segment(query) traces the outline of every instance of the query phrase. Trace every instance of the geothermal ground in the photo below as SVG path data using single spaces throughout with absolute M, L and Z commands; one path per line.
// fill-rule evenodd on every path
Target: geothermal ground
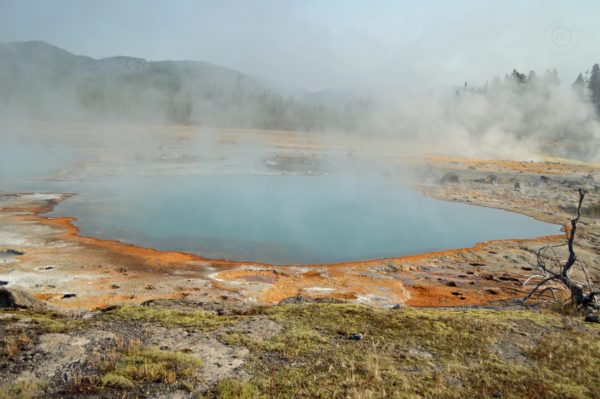
M 39 396 L 156 397 L 191 397 L 200 393 L 211 397 L 299 396 L 338 397 L 432 397 L 492 396 L 497 397 L 597 397 L 598 343 L 599 328 L 582 320 L 542 310 L 545 298 L 532 302 L 533 309 L 522 310 L 518 301 L 532 288 L 523 284 L 534 272 L 537 250 L 547 244 L 564 244 L 567 233 L 533 239 L 480 242 L 473 247 L 403 257 L 328 265 L 278 266 L 248 262 L 215 261 L 184 253 L 162 251 L 79 235 L 71 219 L 44 215 L 72 193 L 11 192 L 0 195 L 0 282 L 11 294 L 4 291 L 0 304 L 7 307 L 11 301 L 28 310 L 8 310 L 0 314 L 0 327 L 5 337 L 0 373 L 5 384 L 1 396 L 17 392 L 36 392 Z M 548 222 L 566 226 L 574 213 L 578 187 L 588 190 L 575 244 L 578 257 L 588 268 L 592 283 L 600 285 L 600 166 L 559 160 L 531 162 L 477 160 L 434 156 L 405 156 L 393 146 L 336 137 L 325 141 L 305 133 L 246 132 L 242 139 L 235 131 L 218 131 L 209 162 L 188 152 L 195 133 L 187 128 L 174 128 L 173 138 L 144 153 L 131 154 L 121 149 L 84 147 L 86 161 L 43 179 L 50 181 L 99 178 L 136 169 L 171 174 L 219 168 L 219 172 L 253 169 L 259 173 L 328 174 L 372 164 L 401 181 L 407 177 L 397 170 L 411 170 L 410 184 L 429 196 L 521 213 Z M 559 375 L 559 360 L 544 357 L 544 351 L 557 346 L 566 328 L 577 337 L 561 361 L 588 361 L 587 374 L 557 385 L 536 380 L 535 368 Z M 259 142 L 265 153 L 258 164 L 235 149 Z M 502 384 L 518 377 L 521 385 Z M 565 258 L 566 248 L 560 247 L 557 256 Z M 585 278 L 579 269 L 574 277 Z

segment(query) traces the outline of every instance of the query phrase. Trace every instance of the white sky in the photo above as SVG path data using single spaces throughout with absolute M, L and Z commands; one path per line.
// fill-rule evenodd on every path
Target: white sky
M 557 68 L 564 82 L 570 84 L 578 73 L 590 68 L 593 63 L 600 62 L 600 1 L 467 1 L 371 1 L 255 0 L 240 1 L 60 0 L 0 0 L 0 42 L 27 40 L 44 40 L 74 53 L 98 57 L 129 55 L 152 59 L 188 59 L 206 61 L 309 89 L 419 85 L 433 86 L 462 84 L 466 80 L 477 85 L 516 68 L 525 72 L 534 69 L 540 73 L 549 68 Z

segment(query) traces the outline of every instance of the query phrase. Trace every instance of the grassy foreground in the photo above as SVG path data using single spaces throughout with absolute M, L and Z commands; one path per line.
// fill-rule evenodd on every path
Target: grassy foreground
M 249 340 L 241 333 L 222 334 L 221 339 L 231 345 L 242 345 L 251 349 L 252 355 L 248 367 L 253 377 L 247 385 L 223 381 L 216 391 L 222 397 L 237 397 L 245 390 L 253 395 L 324 397 L 512 397 L 600 398 L 600 328 L 582 322 L 577 318 L 548 313 L 519 310 L 426 310 L 410 309 L 394 311 L 355 306 L 331 305 L 283 306 L 265 309 L 266 315 L 286 326 L 282 334 L 268 341 Z M 364 333 L 364 338 L 359 341 L 349 339 L 349 334 Z
M 117 309 L 85 322 L 78 322 L 72 331 L 109 327 L 118 330 L 121 324 L 144 322 L 151 327 L 182 328 L 189 332 L 202 331 L 229 346 L 247 348 L 249 353 L 244 366 L 248 379 L 225 379 L 203 388 L 195 372 L 204 366 L 201 361 L 184 353 L 128 344 L 114 350 L 110 366 L 87 367 L 88 394 L 98 397 L 142 397 L 159 385 L 178 387 L 185 397 L 230 398 L 290 397 L 413 398 L 425 397 L 456 398 L 474 397 L 507 398 L 600 398 L 600 325 L 582 322 L 581 317 L 564 315 L 550 311 L 518 309 L 514 310 L 382 309 L 342 304 L 307 304 L 254 308 L 251 312 L 218 314 L 210 311 L 188 311 L 165 308 L 130 307 Z M 269 318 L 283 327 L 280 333 L 267 338 L 234 327 L 241 323 Z M 63 323 L 37 315 L 33 319 L 42 326 L 46 322 L 50 331 L 63 330 L 74 323 Z M 16 397 L 18 387 L 5 384 L 0 391 L 0 397 Z M 48 392 L 36 385 L 30 385 L 38 390 L 24 397 L 45 397 Z M 4 353 L 16 345 L 7 335 L 3 349 Z M 60 397 L 81 393 L 72 387 L 63 391 Z M 2 320 L 2 328 L 8 332 L 8 321 Z M 348 337 L 361 333 L 363 339 L 357 340 Z

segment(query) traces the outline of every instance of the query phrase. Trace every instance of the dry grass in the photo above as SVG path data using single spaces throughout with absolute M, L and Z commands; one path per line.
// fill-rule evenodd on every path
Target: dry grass
M 119 320 L 136 321 L 148 323 L 157 323 L 168 328 L 179 327 L 187 327 L 202 331 L 211 331 L 228 326 L 248 317 L 245 316 L 220 316 L 215 313 L 200 310 L 192 311 L 183 311 L 153 307 L 125 306 L 106 313 L 104 317 L 111 320 Z
M 251 340 L 244 333 L 228 332 L 219 337 L 224 343 L 249 347 L 252 354 L 247 367 L 253 376 L 250 385 L 263 395 L 277 397 L 293 396 L 370 398 L 397 397 L 425 397 L 582 398 L 600 398 L 596 383 L 600 378 L 600 348 L 598 338 L 600 328 L 584 323 L 579 319 L 554 313 L 519 310 L 408 310 L 394 311 L 348 305 L 322 304 L 298 306 L 277 306 L 266 310 L 269 317 L 285 326 L 284 333 L 267 341 Z M 365 338 L 360 341 L 349 340 L 347 335 L 361 332 Z M 545 358 L 545 353 L 555 353 L 558 358 Z M 563 372 L 563 365 L 570 367 L 571 371 Z
M 21 380 L 16 382 L 0 385 L 0 399 L 30 399 L 38 396 L 39 391 L 43 385 L 43 382 L 39 381 L 31 381 Z
M 10 357 L 14 357 L 19 355 L 23 349 L 31 343 L 31 339 L 23 327 L 16 328 L 12 327 L 12 326 L 6 329 L 4 337 L 0 341 L 2 345 L 0 349 L 0 354 Z
M 134 320 L 157 325 L 213 333 L 225 344 L 249 348 L 250 352 L 245 367 L 251 377 L 249 381 L 223 380 L 207 393 L 208 397 L 231 398 L 287 397 L 388 398 L 432 397 L 437 398 L 600 398 L 597 385 L 600 380 L 600 325 L 582 322 L 581 317 L 550 310 L 416 309 L 391 310 L 344 304 L 308 304 L 267 307 L 244 315 L 220 315 L 194 310 L 190 312 L 161 308 L 134 307 L 121 309 L 102 316 L 116 326 L 123 320 Z M 106 387 L 102 394 L 121 396 L 124 392 L 133 395 L 166 390 L 158 384 L 170 385 L 169 391 L 184 389 L 191 393 L 198 384 L 197 372 L 202 362 L 189 354 L 142 347 L 139 339 L 117 340 L 114 345 L 92 353 L 87 364 L 97 375 L 73 374 L 72 386 L 66 392 L 81 395 Z M 283 331 L 270 338 L 257 338 L 243 329 L 221 329 L 255 317 L 267 317 L 283 326 Z M 11 338 L 3 350 L 12 353 L 27 344 L 28 335 L 16 328 L 4 338 Z M 71 321 L 43 315 L 33 324 L 39 328 L 69 328 Z M 26 397 L 33 387 L 24 385 L 4 387 L 0 397 Z M 363 333 L 363 340 L 349 340 L 349 334 Z M 8 332 L 9 324 L 2 326 Z
M 170 385 L 175 383 L 194 378 L 196 370 L 203 364 L 200 359 L 182 352 L 172 352 L 162 351 L 155 348 L 141 348 L 138 341 L 130 341 L 125 346 L 118 346 L 103 359 L 99 363 L 99 367 L 104 373 L 102 380 L 102 385 L 118 388 L 127 389 L 133 388 L 136 382 L 158 382 Z

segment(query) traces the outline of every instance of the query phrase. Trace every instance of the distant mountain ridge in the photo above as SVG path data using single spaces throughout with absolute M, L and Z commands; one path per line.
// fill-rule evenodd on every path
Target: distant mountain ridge
M 43 117 L 58 117 L 162 120 L 175 123 L 283 129 L 317 129 L 340 128 L 347 116 L 341 115 L 345 106 L 344 95 L 330 92 L 312 93 L 304 89 L 278 84 L 221 66 L 199 61 L 150 61 L 140 58 L 121 56 L 98 59 L 74 54 L 53 45 L 40 41 L 0 43 L 0 104 L 9 112 L 23 112 L 28 115 Z
M 145 72 L 151 69 L 154 64 L 192 65 L 202 68 L 241 76 L 245 74 L 206 62 L 192 61 L 148 61 L 142 58 L 118 55 L 111 57 L 96 59 L 91 57 L 74 54 L 58 47 L 42 41 L 27 41 L 25 42 L 16 42 L 0 43 L 0 71 L 6 67 L 13 67 L 13 71 L 20 69 L 24 71 L 31 65 L 43 66 L 48 70 L 59 75 L 63 73 L 90 75 L 112 72 Z

